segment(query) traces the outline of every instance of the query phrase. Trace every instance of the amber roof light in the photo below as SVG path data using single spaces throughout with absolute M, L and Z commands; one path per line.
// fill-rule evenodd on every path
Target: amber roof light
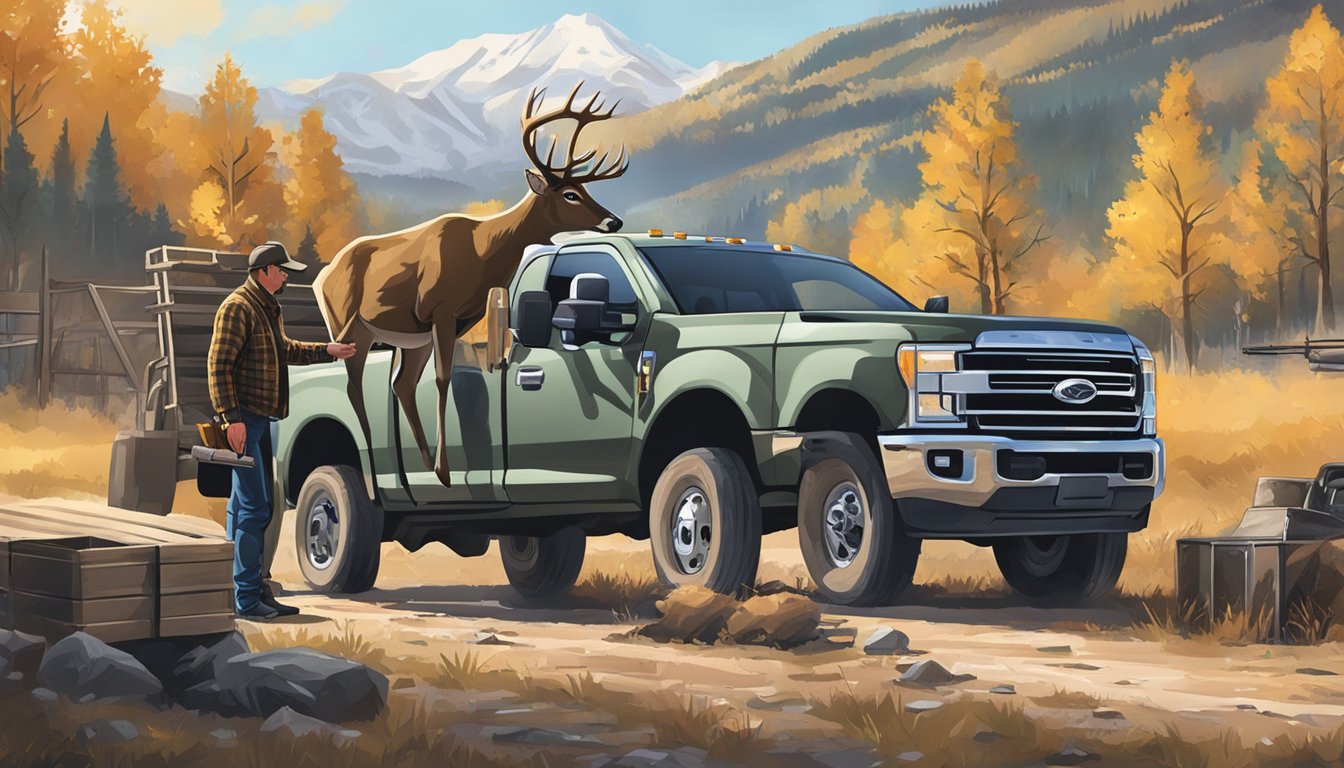
M 651 237 L 663 237 L 663 230 L 659 229 L 649 229 L 647 234 Z

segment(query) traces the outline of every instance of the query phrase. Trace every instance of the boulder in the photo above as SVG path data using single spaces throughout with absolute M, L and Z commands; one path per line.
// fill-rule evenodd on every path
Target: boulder
M 899 655 L 909 653 L 910 649 L 909 645 L 910 639 L 905 633 L 890 626 L 883 626 L 875 630 L 864 643 L 864 653 L 870 655 Z
M 960 675 L 953 674 L 936 661 L 928 658 L 917 662 L 912 665 L 898 678 L 898 682 L 905 685 L 932 687 L 943 685 L 950 685 L 975 679 L 973 675 L 966 674 Z
M 260 728 L 261 733 L 283 733 L 296 738 L 313 735 L 330 738 L 338 745 L 343 746 L 359 738 L 361 734 L 358 730 L 344 729 L 322 720 L 307 716 L 287 707 L 281 707 L 267 718 Z
M 660 642 L 671 641 L 713 643 L 721 633 L 728 619 L 737 608 L 738 604 L 731 596 L 720 594 L 701 586 L 684 586 L 678 588 L 656 604 L 661 615 L 660 619 L 639 629 L 637 633 Z
M 5 666 L 9 673 L 16 672 L 21 673 L 25 678 L 30 680 L 35 678 L 47 646 L 44 638 L 38 636 L 16 631 L 0 629 L 0 663 L 8 662 Z
M 170 672 L 171 688 L 181 692 L 205 682 L 216 679 L 220 676 L 226 662 L 235 657 L 251 652 L 245 638 L 239 633 L 235 631 L 207 644 L 196 644 L 177 658 Z
M 216 681 L 223 697 L 232 697 L 245 709 L 255 716 L 268 717 L 287 706 L 298 713 L 330 722 L 372 719 L 386 706 L 388 683 L 386 676 L 359 663 L 306 648 L 289 649 L 241 654 L 225 661 Z
M 96 698 L 120 698 L 157 696 L 164 691 L 160 681 L 132 656 L 124 651 L 114 648 L 84 632 L 77 632 L 55 643 L 44 656 L 38 670 L 38 682 L 44 687 L 78 701 L 90 695 Z
M 225 691 L 216 680 L 206 680 L 176 694 L 174 698 L 183 707 L 230 717 L 241 717 L 253 714 L 239 699 L 233 691 Z
M 748 599 L 731 614 L 725 625 L 726 634 L 736 643 L 766 645 L 782 648 L 791 648 L 819 637 L 820 608 L 810 598 L 790 593 L 778 593 Z

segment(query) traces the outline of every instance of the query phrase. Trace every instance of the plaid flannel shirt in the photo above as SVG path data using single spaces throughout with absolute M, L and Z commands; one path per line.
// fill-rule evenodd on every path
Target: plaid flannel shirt
M 229 423 L 241 422 L 241 407 L 272 418 L 284 418 L 288 411 L 288 386 L 287 367 L 279 362 L 282 355 L 286 364 L 303 365 L 332 360 L 325 343 L 295 341 L 285 336 L 281 309 L 274 296 L 249 276 L 245 283 L 226 298 L 216 313 L 207 361 L 209 390 L 213 408 Z

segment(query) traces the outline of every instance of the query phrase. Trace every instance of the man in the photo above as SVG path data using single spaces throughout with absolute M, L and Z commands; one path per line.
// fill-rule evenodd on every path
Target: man
M 271 241 L 254 248 L 249 257 L 249 275 L 245 283 L 226 298 L 216 314 L 207 362 L 209 390 L 213 407 L 227 423 L 226 436 L 231 450 L 254 459 L 254 467 L 233 469 L 232 489 L 227 508 L 227 533 L 235 543 L 234 571 L 236 616 L 251 619 L 266 619 L 299 613 L 297 608 L 280 604 L 263 588 L 261 574 L 265 534 L 271 515 L 271 488 L 263 454 L 270 455 L 270 423 L 286 417 L 288 409 L 287 364 L 301 365 L 348 358 L 356 352 L 353 344 L 298 342 L 285 337 L 281 309 L 275 295 L 281 293 L 290 273 L 304 271 L 307 265 L 291 260 L 283 244 Z

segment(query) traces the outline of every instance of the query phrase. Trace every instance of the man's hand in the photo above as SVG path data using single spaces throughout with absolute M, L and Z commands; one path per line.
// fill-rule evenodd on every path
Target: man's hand
M 356 352 L 356 344 L 352 343 L 342 343 L 332 342 L 327 345 L 327 351 L 330 356 L 336 359 L 347 359 L 353 356 Z
M 243 455 L 246 441 L 246 429 L 245 424 L 241 422 L 230 423 L 227 428 L 226 435 L 230 448 L 238 455 Z

